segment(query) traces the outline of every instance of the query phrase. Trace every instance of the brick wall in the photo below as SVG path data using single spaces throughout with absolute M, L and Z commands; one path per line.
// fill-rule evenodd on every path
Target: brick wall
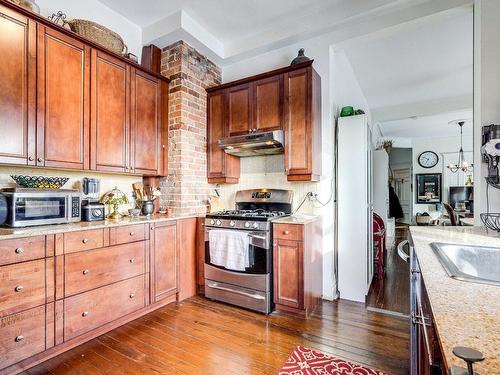
M 208 198 L 211 187 L 207 184 L 206 133 L 206 88 L 221 83 L 221 69 L 182 40 L 163 49 L 162 54 L 161 74 L 171 79 L 169 90 L 169 176 L 162 180 L 160 186 L 163 194 L 161 198 L 161 205 L 167 205 L 173 208 L 175 214 L 182 214 L 205 213 L 207 209 Z

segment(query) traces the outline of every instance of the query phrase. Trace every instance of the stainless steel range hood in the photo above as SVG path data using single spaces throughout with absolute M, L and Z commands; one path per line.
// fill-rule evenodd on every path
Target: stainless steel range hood
M 279 154 L 284 152 L 284 132 L 280 130 L 276 131 L 264 132 L 223 138 L 219 140 L 219 145 L 226 153 L 237 156 L 242 157 L 265 155 Z

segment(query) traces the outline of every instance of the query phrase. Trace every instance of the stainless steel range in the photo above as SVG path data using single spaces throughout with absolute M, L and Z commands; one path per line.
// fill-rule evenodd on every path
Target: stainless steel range
M 254 190 L 244 190 L 236 192 L 236 210 L 207 214 L 205 221 L 205 293 L 206 297 L 265 313 L 271 313 L 273 300 L 272 289 L 273 282 L 272 271 L 273 267 L 272 252 L 272 220 L 278 217 L 286 216 L 291 214 L 292 198 L 292 192 L 287 190 L 271 189 L 258 189 Z M 231 235 L 235 230 L 244 237 L 248 236 L 248 244 L 245 267 L 238 270 L 219 264 L 211 259 L 211 243 L 216 235 Z M 212 256 L 215 251 L 212 247 Z

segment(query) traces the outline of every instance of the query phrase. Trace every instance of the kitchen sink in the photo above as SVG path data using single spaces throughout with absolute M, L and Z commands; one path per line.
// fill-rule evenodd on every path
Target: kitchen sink
M 465 245 L 461 245 L 442 243 L 430 243 L 431 247 L 450 277 L 464 281 L 494 285 L 500 286 L 500 248 L 494 247 Z

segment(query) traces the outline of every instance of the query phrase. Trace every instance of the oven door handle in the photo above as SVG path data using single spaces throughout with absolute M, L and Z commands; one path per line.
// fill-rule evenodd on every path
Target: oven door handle
M 250 238 L 264 241 L 266 240 L 266 237 L 265 236 L 261 236 L 255 235 L 251 233 L 248 233 L 248 235 Z
M 219 286 L 216 282 L 207 281 L 207 286 L 211 288 L 229 292 L 242 295 L 248 297 L 256 299 L 265 300 L 265 297 L 260 295 L 252 294 L 224 287 Z

